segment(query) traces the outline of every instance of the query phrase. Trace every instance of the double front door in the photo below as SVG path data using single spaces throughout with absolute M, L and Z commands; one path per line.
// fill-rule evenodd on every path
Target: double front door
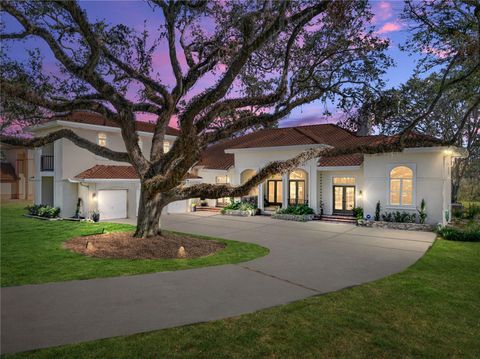
M 337 186 L 333 185 L 333 197 L 334 195 L 333 202 L 334 206 L 333 207 L 333 213 L 341 215 L 352 215 L 353 213 L 352 211 L 355 206 L 355 186 Z

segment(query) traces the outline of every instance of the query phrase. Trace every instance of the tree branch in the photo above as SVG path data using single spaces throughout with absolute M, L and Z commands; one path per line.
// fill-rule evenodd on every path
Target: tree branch
M 259 172 L 242 185 L 237 186 L 213 184 L 201 184 L 189 186 L 180 186 L 174 190 L 174 195 L 176 200 L 202 197 L 203 198 L 240 197 L 248 194 L 251 189 L 257 186 L 273 175 L 282 174 L 304 164 L 309 160 L 320 157 L 331 157 L 358 153 L 369 154 L 400 152 L 407 147 L 414 147 L 419 145 L 419 140 L 409 137 L 402 144 L 398 138 L 394 141 L 387 142 L 380 144 L 371 144 L 340 148 L 323 147 L 310 149 L 301 153 L 293 158 L 285 161 L 275 161 L 268 164 L 258 171 Z M 154 189 L 157 185 L 155 179 L 147 181 L 146 185 L 150 188 Z M 421 144 L 425 146 L 438 146 L 438 143 L 430 142 Z
M 26 139 L 0 134 L 0 142 L 2 143 L 30 148 L 40 147 L 60 139 L 64 138 L 68 139 L 78 146 L 87 150 L 97 155 L 114 161 L 131 163 L 128 153 L 114 151 L 89 141 L 79 136 L 71 130 L 67 129 L 61 129 L 42 137 L 38 137 L 31 139 Z

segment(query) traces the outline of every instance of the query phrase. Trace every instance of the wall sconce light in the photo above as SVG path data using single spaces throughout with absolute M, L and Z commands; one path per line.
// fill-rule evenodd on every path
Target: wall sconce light
M 363 193 L 362 190 L 359 190 L 358 197 L 359 198 L 361 199 L 363 197 Z
M 92 195 L 92 199 L 93 201 L 97 201 L 97 196 L 95 191 Z

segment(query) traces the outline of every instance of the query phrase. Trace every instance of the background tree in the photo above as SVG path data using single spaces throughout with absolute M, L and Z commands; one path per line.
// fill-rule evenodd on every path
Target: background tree
M 467 158 L 456 161 L 453 171 L 453 180 L 452 191 L 453 201 L 457 200 L 461 180 L 469 171 L 469 166 L 478 167 L 479 130 L 480 122 L 478 109 L 480 102 L 480 2 L 465 0 L 420 2 L 406 1 L 403 18 L 410 26 L 411 37 L 401 48 L 415 54 L 422 54 L 415 73 L 410 80 L 398 88 L 373 92 L 367 89 L 342 125 L 363 134 L 372 129 L 385 134 L 391 134 L 413 130 L 440 138 L 450 143 L 467 148 L 469 154 Z

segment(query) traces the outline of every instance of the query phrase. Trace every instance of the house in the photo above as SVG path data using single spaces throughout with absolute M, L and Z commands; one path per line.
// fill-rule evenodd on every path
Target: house
M 264 212 L 272 211 L 279 206 L 298 204 L 308 204 L 317 213 L 346 215 L 351 214 L 354 207 L 363 207 L 365 215 L 373 217 L 376 205 L 379 200 L 383 211 L 397 211 L 416 212 L 422 199 L 426 200 L 429 223 L 445 223 L 450 213 L 451 169 L 454 159 L 464 155 L 461 149 L 445 146 L 432 137 L 414 134 L 429 146 L 403 149 L 400 153 L 359 154 L 313 159 L 286 174 L 273 176 L 251 191 L 250 195 L 256 197 L 258 208 Z M 35 202 L 50 204 L 61 208 L 64 217 L 71 216 L 75 213 L 77 201 L 81 197 L 81 212 L 86 215 L 93 210 L 100 210 L 102 219 L 125 218 L 134 218 L 138 210 L 140 183 L 132 167 L 105 159 L 78 147 L 65 138 L 35 150 Z M 396 138 L 385 136 L 358 136 L 333 124 L 315 125 L 262 130 L 209 146 L 186 179 L 186 183 L 230 183 L 235 186 L 246 181 L 270 161 L 288 159 L 308 149 L 316 147 L 344 147 L 360 145 L 382 145 Z M 62 118 L 29 128 L 37 137 L 62 128 L 72 129 L 81 136 L 120 152 L 124 147 L 119 128 L 116 124 L 91 113 L 78 112 L 67 118 Z M 144 122 L 136 122 L 142 150 L 148 155 L 154 125 Z M 170 213 L 187 212 L 198 198 L 171 203 L 166 210 Z M 168 127 L 163 148 L 167 151 L 178 134 L 178 130 Z M 206 199 L 211 207 L 220 207 L 229 202 L 228 198 Z
M 34 196 L 34 187 L 31 176 L 33 177 L 34 173 L 33 162 L 33 151 L 27 149 L 23 147 L 2 144 L 0 156 L 0 192 L 2 200 L 11 199 L 33 200 Z

